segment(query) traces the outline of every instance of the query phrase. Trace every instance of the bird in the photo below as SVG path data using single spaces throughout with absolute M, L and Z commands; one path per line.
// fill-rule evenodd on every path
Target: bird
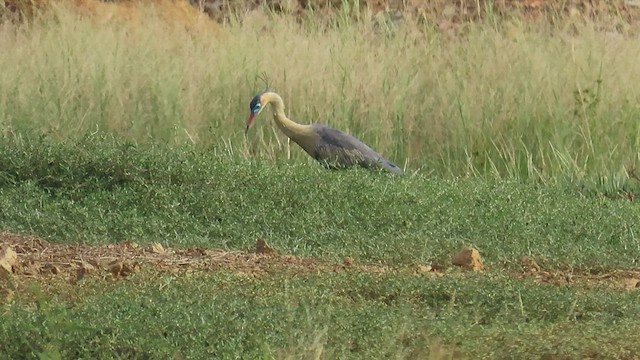
M 254 96 L 250 103 L 250 113 L 245 130 L 245 137 L 253 125 L 256 117 L 263 111 L 268 104 L 272 105 L 274 120 L 281 131 L 303 149 L 306 153 L 319 162 L 327 169 L 344 169 L 359 166 L 363 168 L 385 170 L 396 175 L 403 176 L 404 172 L 401 168 L 383 157 L 367 145 L 353 136 L 323 124 L 313 124 L 305 125 L 294 122 L 285 115 L 283 98 L 278 94 L 268 89 Z

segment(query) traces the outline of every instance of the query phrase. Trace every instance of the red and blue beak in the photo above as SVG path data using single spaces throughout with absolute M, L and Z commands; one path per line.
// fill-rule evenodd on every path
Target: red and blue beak
M 253 125 L 254 124 L 254 120 L 257 114 L 254 112 L 253 111 L 250 115 L 248 120 L 247 123 L 245 131 L 245 135 L 247 134 L 249 130 Z
M 261 112 L 262 108 L 262 104 L 260 98 L 261 94 L 255 96 L 252 100 L 250 104 L 250 109 L 251 113 L 247 122 L 246 128 L 245 131 L 245 135 L 248 133 L 249 129 L 253 126 L 255 117 Z

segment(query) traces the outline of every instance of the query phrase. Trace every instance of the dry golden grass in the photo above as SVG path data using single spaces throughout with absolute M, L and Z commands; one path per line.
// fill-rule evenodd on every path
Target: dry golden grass
M 31 19 L 38 14 L 49 14 L 53 13 L 63 17 L 69 13 L 92 21 L 97 25 L 105 25 L 109 23 L 127 24 L 124 26 L 139 26 L 145 23 L 149 16 L 156 17 L 168 25 L 183 26 L 189 29 L 206 27 L 213 31 L 220 31 L 219 25 L 193 6 L 186 0 L 126 0 L 115 2 L 107 2 L 99 0 L 35 0 L 31 1 L 9 1 L 5 6 L 10 9 L 14 9 L 14 13 L 21 13 Z
M 63 139 L 101 130 L 141 141 L 201 144 L 242 156 L 260 154 L 273 158 L 308 159 L 302 151 L 289 144 L 264 114 L 247 142 L 242 133 L 250 98 L 265 87 L 257 76 L 266 71 L 274 89 L 282 95 L 290 117 L 302 123 L 319 122 L 353 133 L 393 160 L 409 168 L 449 176 L 484 174 L 530 178 L 603 176 L 623 182 L 627 170 L 640 165 L 640 126 L 637 120 L 640 73 L 633 71 L 640 56 L 640 45 L 634 36 L 601 30 L 597 24 L 569 20 L 554 27 L 538 26 L 516 20 L 472 23 L 457 28 L 458 36 L 443 32 L 408 14 L 398 23 L 364 10 L 358 22 L 340 12 L 330 21 L 311 18 L 303 19 L 256 10 L 240 14 L 225 25 L 193 27 L 166 27 L 168 13 L 180 22 L 190 19 L 207 22 L 180 2 L 164 1 L 154 10 L 127 5 L 100 4 L 91 0 L 82 0 L 82 12 L 61 8 L 52 16 L 44 16 L 30 25 L 2 24 L 0 47 L 13 50 L 0 55 L 0 67 L 6 70 L 0 76 L 0 120 L 6 134 L 44 133 Z M 136 24 L 123 26 L 117 19 Z
M 102 24 L 113 21 L 124 21 L 136 23 L 139 25 L 143 23 L 151 8 L 155 10 L 160 19 L 168 24 L 177 25 L 182 25 L 190 27 L 203 22 L 214 29 L 218 27 L 217 24 L 210 20 L 201 12 L 192 6 L 185 0 L 133 0 L 109 3 L 97 0 L 68 0 L 72 9 L 76 10 L 81 14 L 94 19 L 98 22 Z

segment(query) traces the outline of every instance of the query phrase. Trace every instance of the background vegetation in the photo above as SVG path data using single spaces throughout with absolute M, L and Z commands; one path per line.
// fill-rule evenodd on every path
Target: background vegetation
M 188 23 L 168 21 L 166 8 L 102 5 L 83 13 L 60 4 L 26 22 L 0 22 L 0 231 L 35 235 L 57 244 L 74 244 L 159 243 L 168 248 L 201 247 L 235 251 L 249 249 L 262 237 L 281 253 L 336 264 L 351 256 L 357 265 L 379 264 L 393 271 L 377 273 L 356 268 L 340 273 L 282 269 L 258 276 L 230 268 L 212 273 L 158 273 L 146 267 L 117 282 L 109 274 L 93 275 L 71 285 L 59 275 L 0 276 L 0 352 L 12 358 L 125 358 L 129 359 L 236 358 L 577 358 L 637 358 L 640 354 L 637 289 L 620 281 L 638 285 L 640 189 L 636 168 L 640 166 L 639 73 L 640 44 L 621 16 L 608 23 L 578 21 L 575 17 L 556 17 L 554 22 L 538 23 L 488 12 L 477 22 L 430 22 L 410 12 L 395 17 L 345 2 L 333 14 L 253 9 L 227 13 L 219 25 L 181 11 Z M 302 123 L 321 122 L 352 133 L 405 168 L 409 176 L 398 178 L 370 171 L 325 171 L 279 132 L 266 113 L 246 139 L 243 133 L 250 98 L 264 89 L 263 72 L 284 98 L 290 116 Z M 449 266 L 451 256 L 464 245 L 479 249 L 487 270 L 476 274 L 453 269 L 417 274 L 418 265 Z M 525 256 L 536 261 L 537 271 L 522 265 Z
M 0 119 L 5 137 L 39 134 L 70 141 L 89 133 L 108 133 L 143 143 L 196 144 L 243 157 L 255 156 L 310 161 L 304 153 L 277 131 L 267 114 L 247 140 L 241 135 L 250 99 L 265 87 L 257 77 L 265 71 L 274 89 L 283 95 L 290 116 L 301 123 L 322 122 L 354 134 L 409 170 L 447 177 L 483 175 L 523 179 L 590 178 L 618 186 L 639 163 L 640 124 L 638 120 L 639 74 L 635 69 L 640 51 L 637 39 L 599 30 L 593 25 L 576 23 L 569 27 L 533 26 L 523 21 L 468 23 L 463 34 L 454 38 L 408 16 L 395 23 L 383 17 L 356 20 L 337 14 L 332 22 L 311 17 L 301 20 L 281 14 L 252 11 L 214 31 L 205 26 L 169 26 L 159 17 L 149 16 L 135 26 L 119 26 L 118 21 L 96 26 L 95 21 L 63 11 L 23 25 L 3 24 L 0 44 L 5 50 L 0 56 Z
M 172 148 L 139 146 L 91 137 L 72 147 L 55 143 L 14 144 L 0 149 L 0 206 L 5 210 L 0 215 L 0 224 L 10 230 L 41 235 L 52 241 L 97 244 L 131 240 L 142 244 L 156 242 L 172 247 L 212 247 L 230 250 L 251 248 L 257 238 L 266 238 L 271 244 L 289 254 L 319 257 L 339 262 L 349 255 L 359 261 L 391 264 L 448 263 L 450 256 L 463 246 L 473 246 L 481 250 L 486 261 L 519 268 L 521 256 L 530 255 L 551 268 L 611 269 L 636 267 L 640 251 L 638 207 L 621 194 L 602 195 L 600 189 L 580 186 L 525 184 L 512 180 L 506 181 L 469 179 L 451 180 L 429 180 L 421 175 L 396 180 L 390 175 L 365 171 L 336 172 L 304 164 L 293 166 L 282 161 L 275 164 L 269 160 L 246 161 L 195 148 Z

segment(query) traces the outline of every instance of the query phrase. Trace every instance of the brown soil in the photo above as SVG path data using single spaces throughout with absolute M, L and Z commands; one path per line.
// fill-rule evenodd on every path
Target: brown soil
M 371 265 L 354 265 L 345 260 L 345 264 L 336 265 L 313 259 L 308 259 L 287 255 L 280 255 L 262 239 L 257 240 L 256 248 L 249 251 L 228 251 L 200 248 L 178 249 L 165 249 L 158 243 L 142 246 L 132 242 L 103 245 L 74 245 L 52 244 L 36 237 L 18 235 L 4 231 L 0 236 L 0 249 L 11 249 L 17 254 L 16 261 L 10 261 L 11 276 L 30 278 L 65 278 L 72 282 L 76 282 L 86 276 L 93 275 L 118 278 L 124 277 L 145 267 L 160 272 L 173 273 L 229 271 L 254 276 L 267 275 L 275 271 L 290 271 L 301 274 L 352 269 L 373 272 L 381 272 L 390 271 L 386 267 Z
M 201 248 L 181 249 L 165 249 L 159 244 L 141 246 L 131 242 L 96 246 L 52 244 L 36 237 L 18 235 L 8 232 L 2 232 L 0 239 L 0 277 L 48 282 L 55 279 L 73 285 L 87 277 L 108 280 L 122 279 L 144 268 L 156 273 L 188 274 L 199 272 L 227 271 L 248 276 L 256 277 L 285 272 L 292 275 L 327 274 L 339 272 L 363 272 L 379 274 L 396 273 L 412 276 L 467 276 L 474 271 L 463 265 L 455 266 L 461 254 L 454 255 L 451 265 L 424 264 L 393 267 L 378 265 L 357 264 L 352 257 L 345 258 L 342 264 L 334 264 L 316 259 L 304 258 L 287 255 L 280 255 L 263 240 L 259 238 L 255 248 L 248 251 L 226 251 Z M 628 270 L 618 270 L 595 274 L 577 271 L 545 271 L 531 258 L 525 256 L 522 260 L 522 270 L 508 275 L 515 279 L 532 279 L 538 283 L 562 286 L 609 286 L 623 290 L 635 290 L 640 288 L 640 271 Z M 480 262 L 479 253 L 473 250 Z
M 376 19 L 387 17 L 395 23 L 400 23 L 408 16 L 425 22 L 445 31 L 456 24 L 471 22 L 491 16 L 493 18 L 514 18 L 550 23 L 556 23 L 567 17 L 573 20 L 593 20 L 606 24 L 609 30 L 626 32 L 629 24 L 640 22 L 640 0 L 499 0 L 493 1 L 453 0 L 360 0 L 358 9 L 352 9 L 348 12 L 355 17 L 363 11 L 369 11 Z M 49 8 L 51 4 L 66 4 L 78 10 L 80 14 L 96 18 L 100 22 L 119 20 L 129 21 L 139 17 L 140 9 L 153 5 L 166 21 L 193 25 L 201 13 L 218 22 L 225 21 L 230 13 L 242 14 L 265 6 L 276 13 L 286 13 L 304 18 L 312 8 L 314 16 L 330 16 L 338 13 L 345 14 L 341 10 L 344 0 L 299 0 L 295 1 L 271 0 L 119 0 L 112 1 L 102 0 L 0 0 L 0 16 L 4 7 L 15 18 L 23 19 L 32 17 L 38 10 Z

